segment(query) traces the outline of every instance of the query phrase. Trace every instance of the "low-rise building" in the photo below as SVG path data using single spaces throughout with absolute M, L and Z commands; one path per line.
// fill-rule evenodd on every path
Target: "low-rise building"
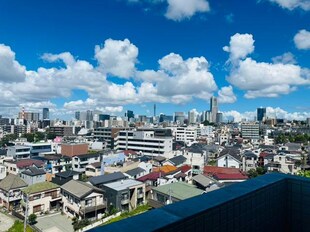
M 102 185 L 102 189 L 106 192 L 105 193 L 107 200 L 108 205 L 114 207 L 118 210 L 123 211 L 130 211 L 134 209 L 139 205 L 141 205 L 145 203 L 145 184 L 139 181 L 131 179 L 124 179 L 126 180 L 122 180 Z
M 99 219 L 104 215 L 106 208 L 106 202 L 103 195 L 104 191 L 87 183 L 74 180 L 72 180 L 61 186 L 62 199 L 63 205 L 62 209 L 64 214 L 71 218 L 76 217 L 79 219 L 84 219 L 95 220 Z
M 19 208 L 21 198 L 22 198 L 21 190 L 26 187 L 27 187 L 27 183 L 18 176 L 16 175 L 10 174 L 4 178 L 0 183 L 0 206 L 2 206 L 5 208 L 10 211 L 15 208 Z
M 31 159 L 22 159 L 24 160 L 12 161 L 5 161 L 4 164 L 7 168 L 7 172 L 11 174 L 18 175 L 29 167 L 34 167 L 34 166 L 38 168 L 43 168 L 45 163 L 39 160 Z
M 100 188 L 105 184 L 122 180 L 129 178 L 121 172 L 116 172 L 114 173 L 107 174 L 91 177 L 89 180 L 90 183 L 94 186 Z
M 35 166 L 31 166 L 27 168 L 20 174 L 20 175 L 23 180 L 29 185 L 31 185 L 42 182 L 45 182 L 46 178 L 46 172 L 42 169 Z
M 196 196 L 203 194 L 204 192 L 203 190 L 196 188 L 196 186 L 187 183 L 181 182 L 175 182 L 177 183 L 173 183 L 159 186 L 152 189 L 152 198 L 148 200 L 149 204 L 154 208 L 157 208 L 165 205 L 174 203 L 183 200 Z
M 31 148 L 26 146 L 14 145 L 16 146 L 11 146 L 7 148 L 7 156 L 12 157 L 17 160 L 20 159 L 29 159 L 30 157 L 30 152 Z
M 85 169 L 85 175 L 89 177 L 95 176 L 99 176 L 101 173 L 101 162 L 94 162 L 96 163 L 92 163 L 86 166 Z
M 60 188 L 58 185 L 51 182 L 40 182 L 42 183 L 37 183 L 29 186 L 23 189 L 22 188 L 23 198 L 23 202 L 24 206 L 28 204 L 28 214 L 40 214 L 54 210 L 58 210 L 60 208 L 61 202 Z
M 94 154 L 87 154 L 77 155 L 72 158 L 72 168 L 74 171 L 81 172 L 85 172 L 86 170 L 86 166 L 90 164 L 95 163 L 100 161 L 100 154 L 98 153 Z

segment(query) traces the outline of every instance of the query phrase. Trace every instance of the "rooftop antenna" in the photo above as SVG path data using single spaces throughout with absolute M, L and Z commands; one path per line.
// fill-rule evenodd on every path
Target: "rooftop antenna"
M 154 117 L 156 117 L 156 104 L 154 104 Z

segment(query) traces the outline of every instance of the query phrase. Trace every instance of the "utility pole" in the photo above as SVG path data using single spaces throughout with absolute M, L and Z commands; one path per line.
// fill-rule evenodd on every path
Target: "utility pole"
M 24 232 L 26 232 L 27 223 L 28 213 L 28 197 L 26 193 L 25 197 L 26 195 L 25 200 L 25 208 L 24 223 Z

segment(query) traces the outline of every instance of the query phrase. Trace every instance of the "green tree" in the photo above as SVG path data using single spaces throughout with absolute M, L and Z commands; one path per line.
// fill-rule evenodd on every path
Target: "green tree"
M 0 146 L 2 147 L 7 145 L 11 142 L 9 141 L 13 141 L 17 139 L 17 135 L 15 134 L 8 134 L 4 136 L 0 142 Z
M 23 134 L 22 137 L 26 138 L 28 142 L 34 142 L 34 140 L 35 138 L 33 133 L 25 133 L 27 134 Z
M 45 139 L 45 133 L 40 132 L 36 132 L 34 135 L 34 138 L 35 142 L 40 141 Z
M 28 222 L 31 226 L 32 225 L 36 223 L 37 215 L 35 214 L 30 214 L 28 217 Z
M 51 132 L 47 133 L 46 137 L 48 140 L 52 140 L 56 138 L 56 135 L 53 133 L 49 133 Z
M 306 171 L 300 171 L 296 174 L 299 176 L 310 178 L 310 171 L 308 170 L 304 170 Z

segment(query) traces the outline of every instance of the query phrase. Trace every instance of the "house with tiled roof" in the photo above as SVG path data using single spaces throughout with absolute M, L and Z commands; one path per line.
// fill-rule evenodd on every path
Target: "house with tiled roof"
M 160 186 L 156 187 L 152 189 L 152 198 L 148 200 L 148 203 L 154 208 L 158 208 L 168 204 L 170 204 L 183 200 L 196 196 L 203 194 L 204 192 L 203 190 L 199 189 L 195 186 L 187 183 L 181 182 L 175 182 L 177 183 L 173 183 Z
M 236 150 L 232 149 L 226 150 L 221 152 L 221 153 L 217 159 L 216 158 L 217 166 L 220 167 L 224 167 L 241 168 L 242 166 L 242 160 L 240 154 Z
M 32 185 L 38 183 L 47 181 L 46 180 L 46 173 L 44 170 L 44 169 L 36 167 L 37 166 L 31 166 L 27 168 L 22 172 L 21 172 L 20 176 L 28 185 Z
M 55 184 L 51 182 L 40 182 L 42 183 L 37 183 L 29 186 L 23 189 L 22 188 L 23 197 L 22 195 L 24 206 L 23 204 L 24 208 L 26 202 L 28 206 L 28 214 L 41 214 L 45 212 L 50 212 L 50 211 L 59 209 L 61 204 L 61 200 L 60 189 L 59 185 Z
M 177 167 L 176 167 L 172 165 L 164 165 L 159 167 L 153 168 L 154 173 L 155 172 L 163 172 L 167 174 L 173 172 L 177 170 Z
M 180 156 L 176 156 L 169 159 L 163 162 L 164 165 L 172 165 L 178 167 L 182 166 L 187 160 L 187 158 L 182 155 L 178 155 Z
M 101 174 L 101 162 L 97 162 L 89 164 L 85 167 L 85 172 L 86 176 L 90 177 L 95 176 L 97 176 Z
M 13 161 L 5 161 L 4 164 L 7 168 L 7 172 L 11 174 L 17 175 L 19 174 L 25 170 L 29 167 L 34 166 L 38 168 L 43 168 L 44 166 L 44 162 L 40 160 L 32 159 L 21 159 L 23 160 Z
M 84 219 L 95 220 L 100 219 L 103 215 L 107 207 L 105 198 L 104 197 L 104 191 L 98 188 L 91 185 L 92 184 L 74 180 L 72 180 L 61 186 L 61 189 L 63 206 L 62 210 L 64 214 L 71 218 L 76 217 L 79 219 Z
M 2 206 L 9 210 L 9 211 L 16 207 L 16 208 L 19 207 L 20 201 L 22 196 L 21 191 L 24 188 L 28 186 L 28 184 L 18 176 L 17 175 L 9 174 L 9 175 L 5 177 L 1 182 L 0 180 L 0 206 Z
M 223 183 L 233 183 L 240 182 L 244 181 L 248 179 L 248 176 L 245 174 L 240 172 L 238 173 L 226 173 L 228 174 L 222 173 L 218 173 L 213 175 L 213 176 L 218 182 Z

